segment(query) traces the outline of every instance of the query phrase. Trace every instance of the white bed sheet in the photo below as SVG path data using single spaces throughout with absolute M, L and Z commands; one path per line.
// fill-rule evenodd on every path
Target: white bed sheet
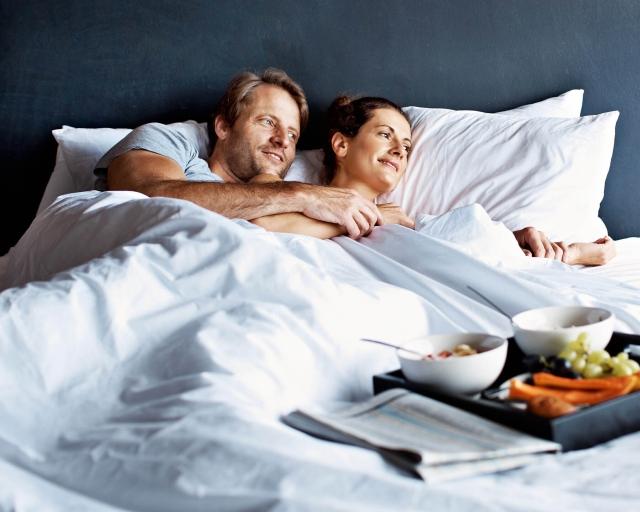
M 513 269 L 499 262 L 486 263 L 454 243 L 394 226 L 379 227 L 363 244 L 344 238 L 328 241 L 267 233 L 245 222 L 228 220 L 183 201 L 144 198 L 136 193 L 88 193 L 65 196 L 40 217 L 12 254 L 5 283 L 19 284 L 0 293 L 0 510 L 427 510 L 548 510 L 553 507 L 570 510 L 632 509 L 640 498 L 635 454 L 640 447 L 640 432 L 589 450 L 541 457 L 537 463 L 523 469 L 430 487 L 388 465 L 376 453 L 315 439 L 284 426 L 277 418 L 294 407 L 357 399 L 369 394 L 372 374 L 398 367 L 393 351 L 357 341 L 364 336 L 403 340 L 431 332 L 478 330 L 510 335 L 509 322 L 470 295 L 464 286 L 472 284 L 509 311 L 551 303 L 600 304 L 615 310 L 620 331 L 640 332 L 640 290 L 618 280 L 549 262 L 526 262 Z
M 638 287 L 640 287 L 640 237 L 634 237 L 616 241 L 617 256 L 604 266 L 583 268 L 582 272 L 592 275 L 605 277 Z

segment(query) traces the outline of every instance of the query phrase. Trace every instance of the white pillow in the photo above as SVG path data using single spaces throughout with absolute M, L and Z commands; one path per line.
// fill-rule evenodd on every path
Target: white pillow
M 580 89 L 575 89 L 554 97 L 549 98 L 532 104 L 528 104 L 511 110 L 504 111 L 497 113 L 504 115 L 513 115 L 521 117 L 579 117 L 582 109 L 584 90 Z M 323 150 L 318 149 L 314 150 L 299 151 L 287 175 L 286 180 L 301 181 L 314 184 L 325 184 L 325 170 L 323 164 Z
M 581 114 L 583 100 L 584 90 L 580 89 L 575 89 L 558 96 L 549 98 L 545 100 L 515 108 L 510 110 L 499 112 L 499 114 L 518 115 L 524 117 L 557 117 L 562 118 L 579 117 Z
M 38 209 L 38 215 L 60 195 L 70 193 L 90 190 L 94 188 L 95 177 L 93 171 L 98 161 L 109 149 L 132 131 L 128 129 L 96 128 L 98 129 L 76 128 L 64 125 L 61 129 L 52 130 L 52 133 L 58 144 L 58 148 L 54 170 L 45 190 Z M 209 155 L 209 142 L 206 123 L 198 123 L 193 120 L 169 125 L 180 131 L 189 138 L 197 142 L 201 158 L 207 159 Z
M 92 171 L 100 157 L 132 130 L 103 128 L 92 129 L 64 126 L 52 132 L 58 144 L 58 149 L 55 166 L 38 209 L 38 214 L 54 201 L 59 195 L 93 189 L 95 178 Z M 514 112 L 520 115 L 537 116 L 579 116 L 582 107 L 583 91 L 578 89 L 532 104 L 521 107 L 504 113 Z M 285 179 L 292 181 L 301 181 L 316 184 L 324 182 L 323 154 L 322 150 L 299 151 Z M 207 128 L 205 123 L 198 124 L 194 120 L 183 123 L 176 123 L 172 125 L 198 141 L 200 157 L 207 159 L 209 153 Z
M 399 203 L 411 217 L 423 212 L 438 215 L 458 207 L 476 203 L 481 204 L 493 220 L 502 222 L 511 230 L 531 225 L 543 231 L 553 240 L 578 241 L 592 241 L 607 234 L 605 225 L 597 216 L 612 155 L 618 112 L 569 119 L 551 118 L 526 118 L 475 112 L 409 107 L 404 110 L 412 122 L 413 148 L 406 173 L 397 189 L 382 197 L 380 201 Z

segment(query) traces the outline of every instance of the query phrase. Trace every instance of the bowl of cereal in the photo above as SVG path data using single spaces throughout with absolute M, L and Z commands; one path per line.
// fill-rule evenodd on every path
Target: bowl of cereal
M 407 380 L 444 392 L 458 394 L 475 394 L 490 386 L 498 377 L 504 366 L 507 353 L 507 339 L 496 336 L 479 333 L 457 333 L 453 334 L 431 335 L 405 343 L 397 352 L 403 373 Z

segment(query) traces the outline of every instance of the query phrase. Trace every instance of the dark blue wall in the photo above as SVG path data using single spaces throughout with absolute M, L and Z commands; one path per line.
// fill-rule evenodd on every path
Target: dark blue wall
M 301 146 L 316 146 L 323 110 L 336 92 L 383 94 L 401 103 L 496 111 L 579 87 L 585 89 L 584 114 L 621 109 L 613 162 L 601 214 L 615 237 L 640 235 L 640 206 L 636 200 L 640 185 L 638 134 L 640 130 L 640 0 L 550 0 L 334 1 L 302 0 L 258 1 L 62 0 L 9 2 L 0 1 L 0 153 L 1 255 L 14 243 L 31 221 L 53 165 L 55 145 L 49 131 L 64 124 L 82 127 L 131 127 L 150 120 L 172 121 L 190 118 L 205 119 L 230 76 L 242 68 L 283 67 L 307 89 L 314 120 Z

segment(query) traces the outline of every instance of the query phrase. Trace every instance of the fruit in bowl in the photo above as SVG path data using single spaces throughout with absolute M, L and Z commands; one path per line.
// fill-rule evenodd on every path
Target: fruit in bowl
M 577 306 L 560 306 L 533 309 L 525 311 L 514 316 L 512 322 L 516 343 L 525 354 L 535 354 L 547 357 L 556 355 L 563 351 L 571 341 L 575 341 L 580 334 L 589 345 L 590 350 L 603 350 L 609 342 L 613 333 L 614 316 L 610 311 L 600 308 Z
M 401 349 L 397 350 L 403 374 L 409 381 L 425 385 L 431 388 L 449 393 L 472 394 L 478 393 L 492 384 L 498 377 L 504 366 L 507 353 L 507 340 L 493 335 L 477 333 L 458 333 L 454 334 L 432 335 L 406 343 L 402 347 L 418 352 L 418 354 Z

